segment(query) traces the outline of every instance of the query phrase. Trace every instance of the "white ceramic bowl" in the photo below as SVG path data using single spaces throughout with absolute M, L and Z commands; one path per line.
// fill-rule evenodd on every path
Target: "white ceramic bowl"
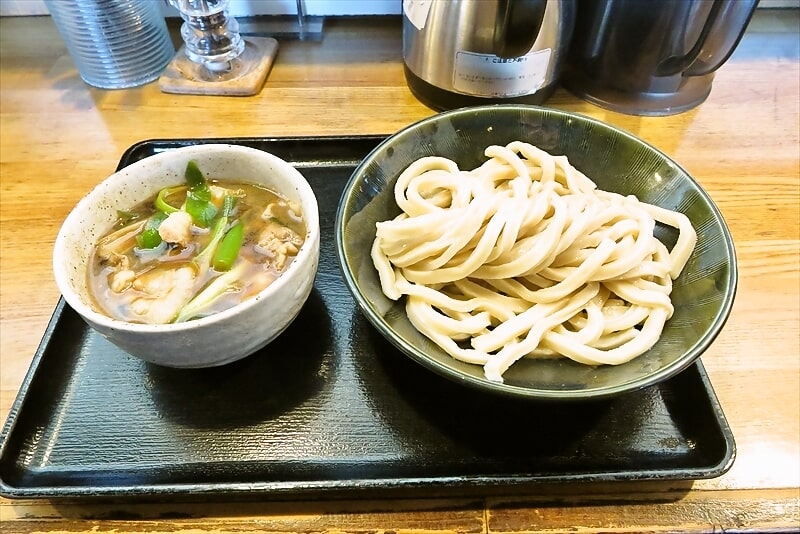
M 200 144 L 163 152 L 133 163 L 107 178 L 81 199 L 65 220 L 55 242 L 53 264 L 56 283 L 65 300 L 88 324 L 121 349 L 143 360 L 164 366 L 194 368 L 220 365 L 240 359 L 260 349 L 280 334 L 296 317 L 310 294 L 318 265 L 320 236 L 318 206 L 313 190 L 300 172 L 282 159 L 260 150 L 241 146 L 218 144 Z M 187 161 L 195 159 L 207 178 L 262 184 L 300 204 L 307 228 L 305 241 L 296 258 L 278 279 L 257 295 L 230 309 L 199 319 L 177 324 L 136 324 L 113 319 L 97 310 L 88 294 L 87 270 L 93 246 L 100 237 L 110 229 L 117 217 L 117 210 L 130 208 L 152 196 L 162 187 L 183 183 Z

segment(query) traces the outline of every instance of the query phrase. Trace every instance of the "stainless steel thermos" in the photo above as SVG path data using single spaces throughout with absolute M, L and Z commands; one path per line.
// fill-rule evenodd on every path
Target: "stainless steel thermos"
M 572 34 L 575 13 L 573 0 L 403 0 L 403 55 L 406 80 L 411 90 L 419 100 L 435 109 L 448 109 L 468 105 L 498 102 L 541 103 L 552 94 L 558 81 L 565 51 Z

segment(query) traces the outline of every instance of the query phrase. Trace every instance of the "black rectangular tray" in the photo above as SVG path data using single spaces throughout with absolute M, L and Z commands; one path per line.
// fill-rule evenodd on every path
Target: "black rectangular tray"
M 223 142 L 247 145 L 272 152 L 299 167 L 318 195 L 322 232 L 320 265 L 312 294 L 297 320 L 271 345 L 244 360 L 216 369 L 180 370 L 159 367 L 134 359 L 91 330 L 62 299 L 58 304 L 2 432 L 0 447 L 0 494 L 10 498 L 105 497 L 255 496 L 259 498 L 306 498 L 354 494 L 391 495 L 403 490 L 419 495 L 498 490 L 519 492 L 549 483 L 655 480 L 688 481 L 719 476 L 731 466 L 735 453 L 734 439 L 701 362 L 661 385 L 598 403 L 544 404 L 486 395 L 434 375 L 397 351 L 361 316 L 340 275 L 333 238 L 335 213 L 342 190 L 356 164 L 383 139 L 379 136 L 165 140 L 142 141 L 124 152 L 120 167 L 158 152 L 189 144 Z

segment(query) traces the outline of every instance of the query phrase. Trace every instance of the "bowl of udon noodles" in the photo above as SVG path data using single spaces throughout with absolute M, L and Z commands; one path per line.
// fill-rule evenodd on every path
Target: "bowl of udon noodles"
M 130 164 L 103 180 L 79 201 L 63 222 L 54 246 L 53 266 L 56 283 L 67 304 L 101 335 L 128 354 L 154 364 L 179 368 L 199 368 L 223 365 L 255 353 L 280 335 L 297 316 L 311 292 L 318 265 L 320 236 L 318 206 L 314 192 L 299 170 L 275 155 L 251 147 L 214 143 L 200 143 L 158 153 Z
M 708 348 L 726 323 L 736 293 L 737 267 L 732 239 L 723 217 L 707 193 L 679 164 L 651 145 L 625 131 L 586 116 L 537 106 L 503 104 L 462 108 L 433 115 L 403 129 L 383 141 L 357 166 L 342 194 L 335 227 L 338 256 L 344 280 L 364 316 L 394 347 L 429 370 L 463 384 L 504 395 L 541 400 L 602 399 L 648 387 L 667 379 L 687 368 Z

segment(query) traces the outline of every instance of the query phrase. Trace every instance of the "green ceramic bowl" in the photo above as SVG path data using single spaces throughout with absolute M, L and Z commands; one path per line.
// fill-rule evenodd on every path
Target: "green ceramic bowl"
M 723 218 L 709 196 L 688 173 L 666 155 L 632 135 L 591 118 L 553 109 L 521 105 L 494 105 L 459 109 L 438 114 L 410 125 L 382 142 L 360 163 L 344 189 L 336 219 L 337 252 L 346 283 L 367 319 L 398 349 L 428 369 L 469 386 L 519 397 L 560 400 L 602 398 L 648 387 L 673 376 L 691 365 L 709 346 L 722 329 L 732 307 L 737 283 L 737 269 L 733 243 Z M 514 140 L 527 141 L 551 153 L 567 155 L 571 163 L 604 189 L 622 194 L 633 194 L 643 201 L 687 214 L 699 234 L 693 255 L 674 284 L 672 298 L 675 310 L 656 345 L 645 354 L 619 366 L 586 366 L 567 359 L 521 359 L 504 374 L 504 384 L 486 380 L 481 366 L 456 361 L 417 331 L 406 317 L 403 300 L 394 302 L 384 297 L 368 252 L 375 236 L 375 222 L 391 219 L 400 212 L 393 199 L 393 187 L 397 177 L 413 160 L 434 154 L 454 160 L 463 170 L 476 167 L 484 160 L 483 149 L 490 144 L 506 144 Z M 657 227 L 658 236 L 670 248 L 676 239 L 674 230 Z

